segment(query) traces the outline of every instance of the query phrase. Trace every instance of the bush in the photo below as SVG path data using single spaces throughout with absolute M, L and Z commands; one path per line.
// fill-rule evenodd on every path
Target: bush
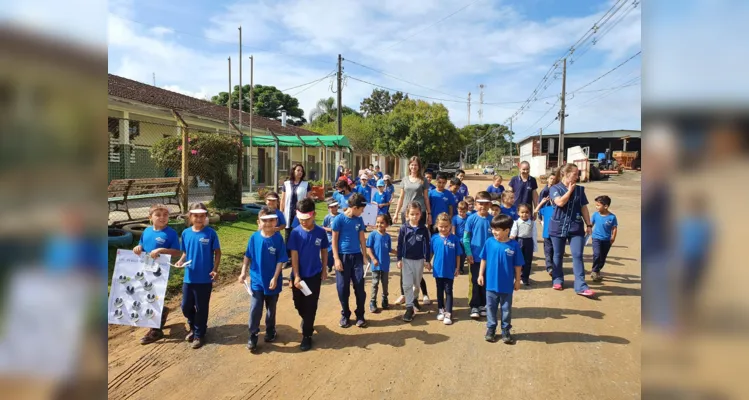
M 241 146 L 238 138 L 227 135 L 211 133 L 193 133 L 188 139 L 189 143 L 188 164 L 189 173 L 208 183 L 211 187 L 214 198 L 211 204 L 218 208 L 229 208 L 240 205 L 237 184 L 229 173 L 228 166 L 238 162 L 238 154 Z M 182 148 L 180 136 L 170 136 L 159 141 L 152 147 L 152 157 L 161 168 L 168 168 L 178 171 L 181 167 Z

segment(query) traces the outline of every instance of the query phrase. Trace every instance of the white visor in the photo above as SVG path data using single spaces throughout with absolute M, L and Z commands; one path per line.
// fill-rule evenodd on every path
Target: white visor
M 329 208 L 332 207 L 339 206 L 339 203 L 337 202 L 332 202 L 334 203 L 330 203 L 328 206 Z
M 278 200 L 278 197 L 269 197 L 267 198 L 265 199 L 267 200 Z
M 266 214 L 268 215 L 261 216 L 260 219 L 263 220 L 276 219 L 279 217 L 275 214 Z
M 476 200 L 475 201 L 475 202 L 480 203 L 491 203 L 491 200 L 485 199 L 478 199 Z
M 190 210 L 189 213 L 196 214 L 200 214 L 207 213 L 207 210 L 199 209 L 193 209 L 195 210 Z

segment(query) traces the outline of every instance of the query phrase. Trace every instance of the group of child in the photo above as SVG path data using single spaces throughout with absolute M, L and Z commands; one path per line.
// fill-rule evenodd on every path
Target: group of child
M 328 202 L 329 213 L 324 217 L 322 228 L 315 224 L 315 202 L 307 197 L 299 201 L 296 208 L 297 225 L 285 243 L 279 232 L 285 225 L 283 214 L 278 210 L 278 195 L 270 192 L 258 216 L 259 230 L 250 237 L 245 252 L 239 280 L 251 292 L 248 350 L 257 351 L 262 311 L 265 306 L 265 343 L 276 340 L 276 307 L 283 284 L 282 270 L 285 263 L 291 262 L 292 272 L 289 280 L 294 304 L 301 319 L 301 351 L 310 350 L 321 285 L 335 267 L 336 286 L 341 307 L 340 327 L 351 327 L 350 293 L 352 285 L 357 305 L 353 313 L 356 327 L 366 328 L 365 309 L 365 266 L 370 265 L 372 273 L 372 290 L 369 312 L 378 313 L 377 300 L 381 284 L 381 309 L 389 310 L 388 289 L 391 256 L 395 256 L 400 270 L 402 298 L 395 303 L 405 303 L 404 321 L 411 322 L 422 307 L 418 300 L 424 268 L 431 271 L 437 286 L 437 319 L 450 326 L 453 320 L 453 282 L 462 272 L 467 260 L 471 277 L 470 318 L 487 317 L 486 341 L 495 341 L 497 326 L 501 329 L 501 340 L 508 345 L 515 342 L 510 332 L 513 293 L 523 285 L 529 286 L 532 258 L 537 247 L 534 214 L 542 221 L 547 272 L 551 270 L 553 252 L 547 228 L 553 206 L 548 197 L 548 189 L 559 180 L 554 173 L 550 176 L 534 211 L 529 204 L 514 205 L 509 200 L 513 193 L 503 190 L 500 177 L 490 186 L 503 193 L 501 203 L 488 191 L 482 191 L 471 197 L 461 180 L 465 174 L 461 170 L 446 191 L 447 177 L 437 173 L 435 187 L 429 191 L 430 206 L 436 218 L 430 228 L 420 223 L 422 204 L 414 201 L 406 206 L 407 220 L 401 225 L 394 250 L 387 229 L 391 224 L 389 210 L 392 194 L 385 179 L 377 180 L 375 195 L 362 191 L 351 192 L 346 181 L 338 181 L 339 190 Z M 207 223 L 207 208 L 201 203 L 190 205 L 189 216 L 190 228 L 184 230 L 180 242 L 175 231 L 167 226 L 168 211 L 165 205 L 154 205 L 149 212 L 152 225 L 145 230 L 134 253 L 148 252 L 154 258 L 166 253 L 179 258 L 175 265 L 178 269 L 185 263 L 182 307 L 189 329 L 186 339 L 195 349 L 204 345 L 212 283 L 216 278 L 221 255 L 218 235 Z M 608 209 L 611 203 L 609 196 L 598 196 L 596 200 L 596 213 L 592 216 L 594 259 L 592 279 L 598 281 L 609 250 L 616 237 L 618 220 Z M 375 202 L 379 209 L 374 230 L 365 236 L 367 229 L 361 216 L 366 205 Z M 164 336 L 161 329 L 151 329 L 140 342 L 144 344 L 155 342 Z M 369 188 L 368 179 L 360 178 L 360 187 Z M 168 312 L 164 309 L 162 327 Z

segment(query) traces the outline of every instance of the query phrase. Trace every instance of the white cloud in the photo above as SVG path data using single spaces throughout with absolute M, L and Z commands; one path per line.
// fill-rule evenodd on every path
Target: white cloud
M 154 35 L 160 37 L 170 34 L 174 33 L 174 30 L 170 28 L 161 26 L 157 26 L 157 27 L 150 28 L 149 31 Z

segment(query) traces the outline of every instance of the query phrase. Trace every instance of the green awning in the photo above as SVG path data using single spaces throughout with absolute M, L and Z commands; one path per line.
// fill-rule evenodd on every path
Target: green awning
M 346 148 L 350 147 L 350 143 L 346 137 L 334 135 L 329 136 L 323 135 L 317 136 L 301 136 L 301 142 L 299 137 L 293 136 L 278 136 L 278 141 L 279 147 L 322 147 L 321 142 L 325 146 L 331 147 L 338 146 Z M 274 147 L 276 140 L 273 136 L 268 135 L 266 136 L 252 136 L 252 146 L 257 147 Z M 245 146 L 250 146 L 250 136 L 243 136 L 243 142 Z

